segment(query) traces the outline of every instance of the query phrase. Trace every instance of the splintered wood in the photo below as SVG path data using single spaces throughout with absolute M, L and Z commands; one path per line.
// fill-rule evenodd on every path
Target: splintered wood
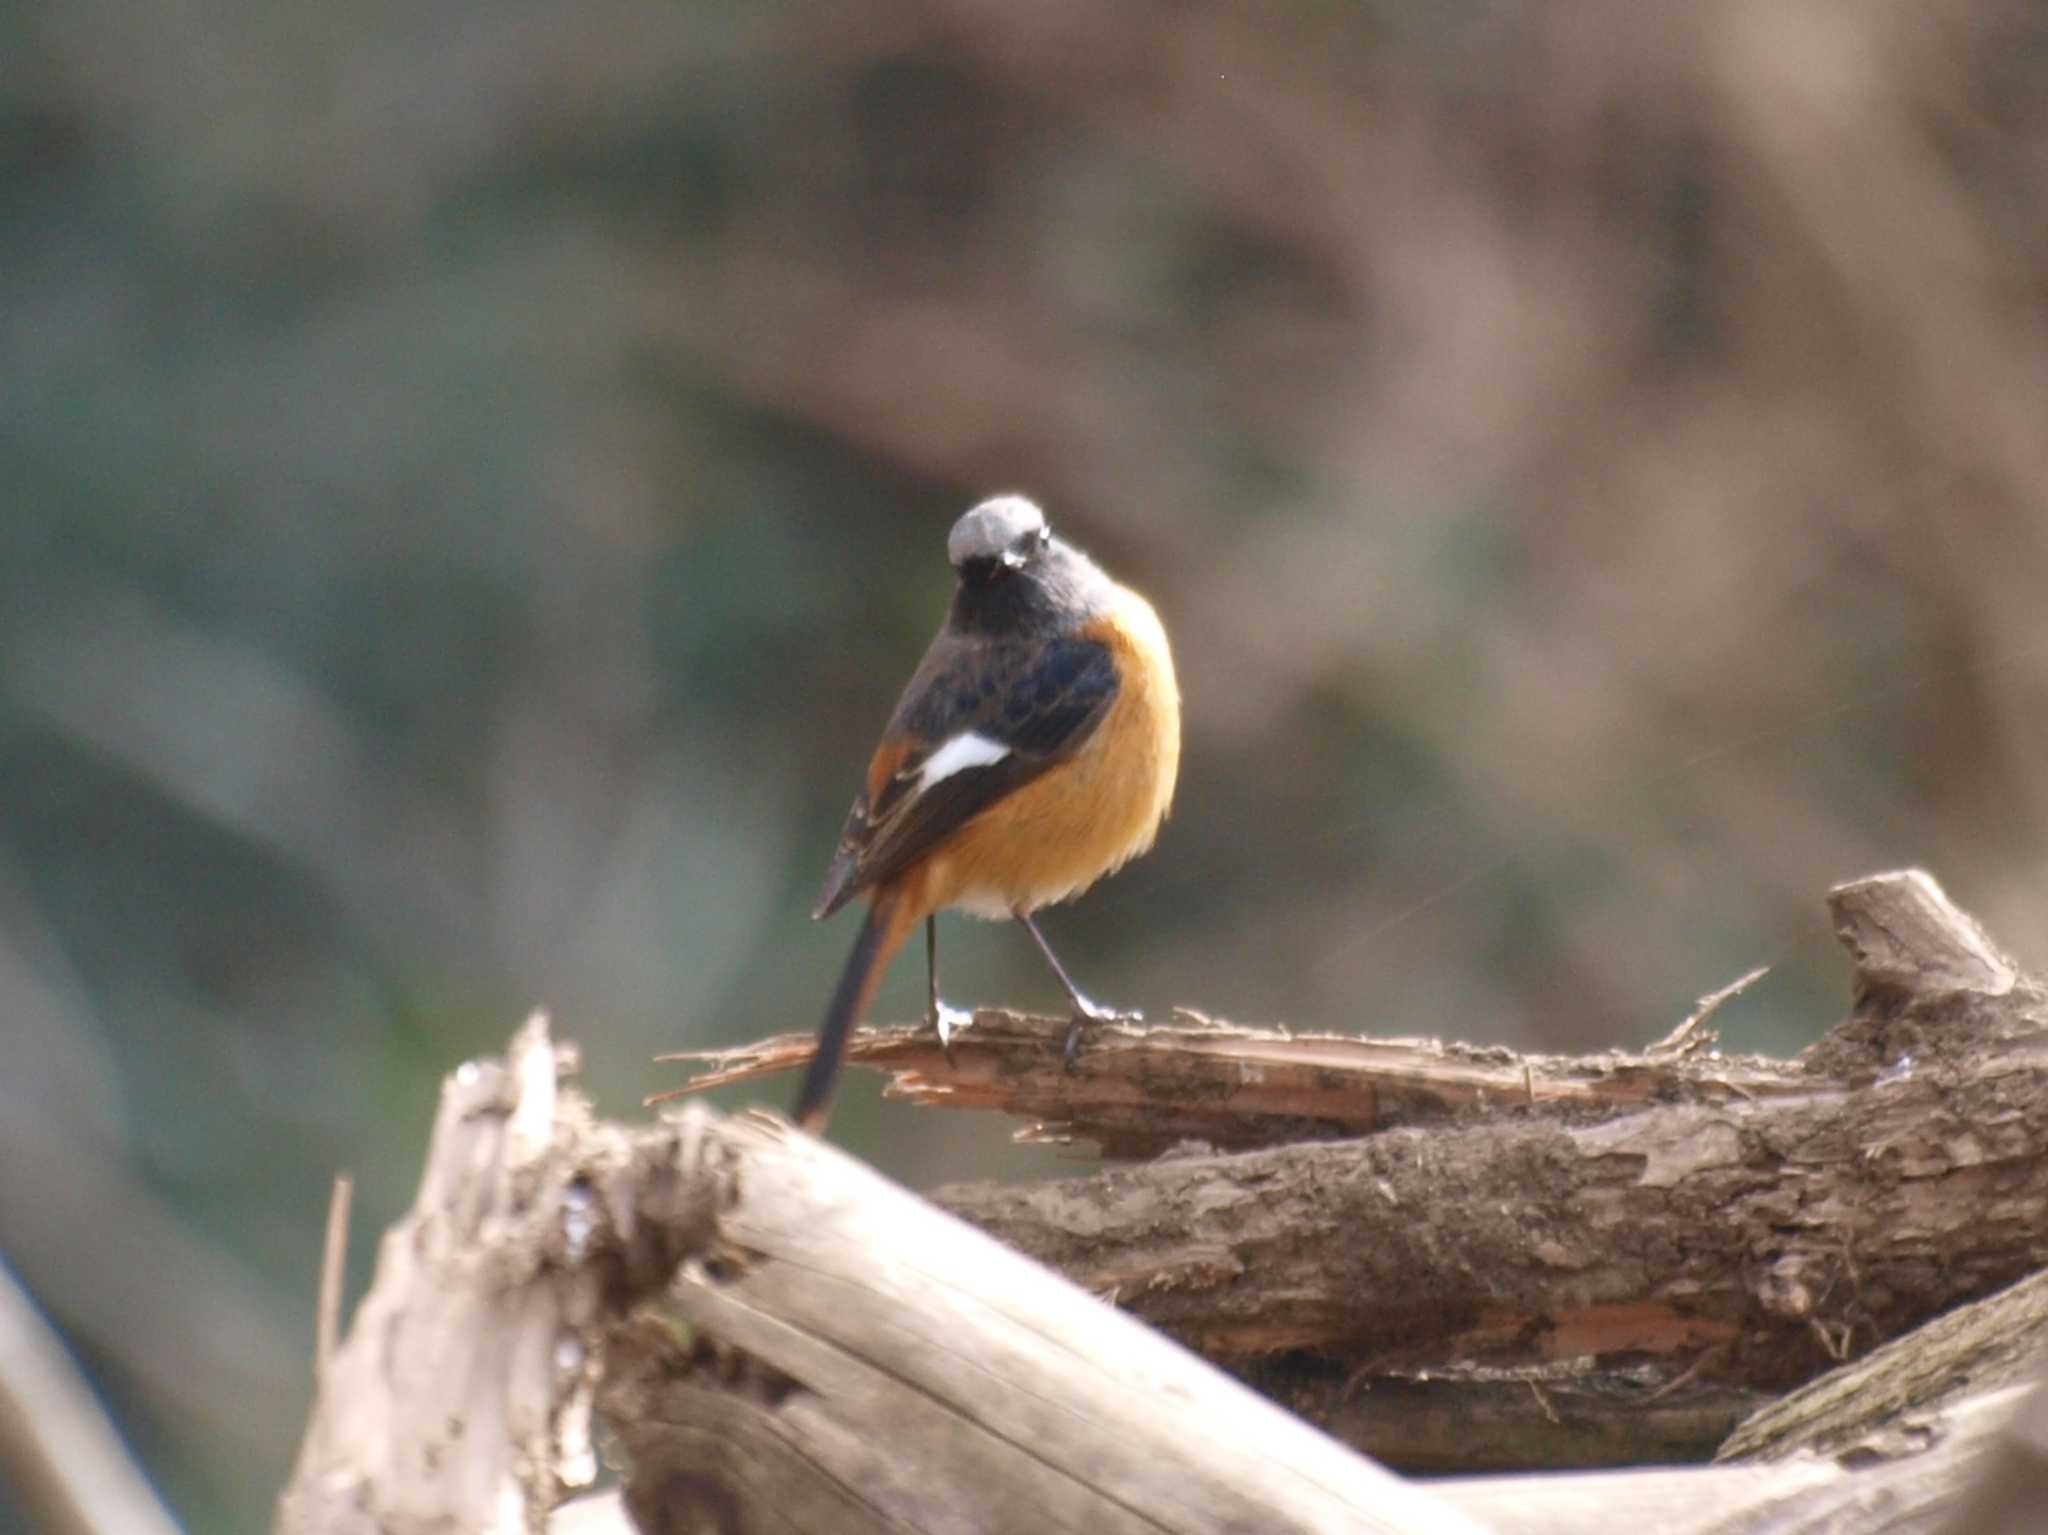
M 767 1114 L 725 1118 L 698 1103 L 642 1127 L 597 1121 L 538 1021 L 517 1038 L 508 1063 L 466 1066 L 449 1080 L 415 1208 L 384 1240 L 375 1280 L 326 1367 L 279 1531 L 538 1531 L 563 1493 L 592 1475 L 592 1399 L 632 1461 L 624 1498 L 563 1512 L 561 1531 L 782 1529 L 845 1532 L 1458 1530 L 1554 1535 L 1616 1521 L 1687 1535 L 1876 1529 L 1932 1535 L 1981 1460 L 2010 1470 L 2030 1452 L 1997 1428 L 2023 1391 L 2015 1341 L 2042 1331 L 2039 1284 L 2014 1289 L 1965 1321 L 1923 1322 L 2048 1267 L 2048 1002 L 1925 875 L 1909 870 L 1837 888 L 1829 903 L 1857 967 L 1854 1011 L 1793 1062 L 1718 1058 L 1702 1012 L 1649 1051 L 1564 1061 L 1421 1042 L 1342 1040 L 1195 1022 L 1099 1031 L 1073 1076 L 1058 1065 L 1060 1023 L 987 1014 L 953 1066 L 910 1030 L 864 1033 L 856 1056 L 901 1072 L 904 1091 L 999 1108 L 1127 1153 L 1196 1136 L 1207 1143 L 1089 1177 L 1017 1187 L 959 1186 L 922 1201 Z M 1746 1409 L 1820 1375 L 1736 1444 L 1821 1444 L 1836 1460 L 1414 1486 L 1315 1432 L 1437 1471 L 1706 1458 Z M 727 1076 L 800 1063 L 804 1046 L 775 1042 L 726 1061 Z
M 1794 1061 L 1721 1057 L 1707 1025 L 1718 996 L 1650 1051 L 1564 1059 L 1425 1042 L 1346 1039 L 1202 1023 L 1100 1030 L 1071 1076 L 1059 1066 L 1060 1022 L 991 1014 L 955 1044 L 956 1068 L 918 1030 L 870 1030 L 855 1042 L 854 1058 L 898 1072 L 893 1090 L 922 1102 L 1002 1108 L 1052 1136 L 1090 1138 L 1123 1155 L 1197 1137 L 1170 1157 L 1086 1178 L 940 1189 L 937 1201 L 1234 1369 L 1348 1441 L 1413 1467 L 1470 1466 L 1480 1444 L 1503 1466 L 1704 1455 L 1750 1406 L 1943 1310 L 2048 1265 L 2048 1059 L 2042 994 L 1924 874 L 1907 870 L 1839 886 L 1828 900 L 1855 971 L 1855 1009 Z M 798 1064 L 809 1051 L 807 1037 L 725 1053 L 716 1081 Z M 1469 1433 L 1416 1428 L 1454 1405 Z
M 931 1031 L 916 1025 L 860 1029 L 848 1049 L 848 1062 L 890 1072 L 888 1095 L 929 1106 L 999 1111 L 1031 1122 L 1018 1138 L 1038 1142 L 1092 1141 L 1107 1158 L 1149 1157 L 1189 1140 L 1226 1150 L 1359 1135 L 1390 1127 L 1514 1109 L 1593 1114 L 1671 1101 L 1715 1102 L 1808 1091 L 1811 1084 L 1779 1062 L 1710 1054 L 1711 1033 L 1697 1034 L 1685 1047 L 1562 1058 L 1432 1040 L 1384 1039 L 1225 1024 L 1181 1008 L 1173 1024 L 1110 1023 L 1091 1027 L 1071 1070 L 1062 1057 L 1070 1020 L 984 1008 L 952 1043 L 950 1060 Z M 678 1053 L 660 1059 L 707 1067 L 683 1087 L 655 1095 L 651 1103 L 794 1070 L 809 1060 L 815 1039 L 794 1033 L 728 1049 Z

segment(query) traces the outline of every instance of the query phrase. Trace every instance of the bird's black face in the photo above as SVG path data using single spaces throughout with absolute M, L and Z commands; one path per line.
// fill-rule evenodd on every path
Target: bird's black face
M 1001 496 L 982 503 L 959 518 L 948 539 L 948 553 L 960 579 L 951 621 L 963 631 L 985 634 L 1035 635 L 1070 628 L 1102 605 L 1109 582 L 1085 556 L 1054 538 L 1041 510 L 1020 496 Z
M 1041 522 L 1036 528 L 1021 531 L 992 554 L 975 556 L 959 563 L 957 568 L 963 582 L 986 585 L 1041 569 L 1052 553 L 1053 540 L 1050 528 Z

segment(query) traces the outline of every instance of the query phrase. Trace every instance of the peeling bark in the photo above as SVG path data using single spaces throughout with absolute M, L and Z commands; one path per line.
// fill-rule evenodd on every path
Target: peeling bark
M 607 1126 L 555 1078 L 566 1063 L 537 1023 L 519 1036 L 509 1066 L 472 1065 L 450 1077 L 415 1209 L 384 1241 L 376 1279 L 328 1367 L 278 1529 L 394 1532 L 542 1529 L 556 1500 L 593 1469 L 585 1434 L 594 1394 L 635 1461 L 625 1505 L 650 1529 L 1215 1531 L 1480 1528 L 1545 1535 L 1626 1518 L 1669 1532 L 1933 1530 L 1968 1494 L 2024 1510 L 2040 1412 L 1999 1437 L 2024 1388 L 1982 1389 L 2039 1301 L 2038 1280 L 1977 1313 L 1921 1324 L 2048 1261 L 2048 1044 L 2043 996 L 1919 873 L 1842 886 L 1830 899 L 1859 966 L 1854 1014 L 1794 1063 L 1715 1061 L 1701 1019 L 1642 1056 L 1525 1068 L 1519 1099 L 1491 1100 L 1511 1060 L 1431 1046 L 1345 1065 L 1320 1051 L 1314 1071 L 1365 1072 L 1374 1108 L 1465 1094 L 1460 1112 L 1350 1140 L 1196 1152 L 1030 1189 L 953 1189 L 945 1201 L 1139 1316 L 1175 1332 L 1356 1444 L 1405 1433 L 1409 1463 L 1446 1467 L 1685 1454 L 1756 1399 L 1912 1327 L 1919 1332 L 1784 1404 L 1791 1431 L 1827 1451 L 1774 1464 L 1415 1487 L 1342 1449 L 1068 1283 L 767 1115 L 725 1120 L 696 1105 L 652 1127 Z M 594 1502 L 557 1522 L 586 1535 L 622 1527 L 622 1506 Z M 1217 1074 L 1232 1045 L 1211 1027 L 1191 1055 Z M 1318 1086 L 1317 1134 L 1357 1082 Z
M 931 1054 L 896 1090 L 934 1102 L 981 1101 L 1030 1116 L 1064 1083 L 1069 1099 L 1033 1133 L 1097 1135 L 1124 1151 L 1201 1124 L 1213 1146 L 1291 1142 L 1233 1154 L 1199 1149 L 1077 1180 L 940 1189 L 936 1200 L 1241 1373 L 1346 1441 L 1408 1467 L 1445 1468 L 1412 1429 L 1425 1400 L 1466 1467 L 1612 1463 L 1710 1450 L 1749 1408 L 1837 1363 L 2048 1263 L 2048 1009 L 2042 994 L 1922 872 L 1858 880 L 1829 893 L 1838 933 L 1856 962 L 1854 1011 L 1795 1061 L 1719 1058 L 1699 1017 L 1651 1051 L 1566 1060 L 1419 1042 L 1333 1040 L 1214 1026 L 1117 1030 L 1085 1053 L 1078 1078 L 1063 1078 L 1033 1020 L 1007 1020 L 973 1046 L 957 1043 L 961 1077 L 942 1081 L 943 1057 L 906 1031 L 874 1031 L 856 1055 L 895 1062 Z M 785 1058 L 773 1041 L 726 1068 L 753 1073 Z M 1379 1133 L 1323 1142 L 1349 1116 Z M 1168 1101 L 1154 1115 L 1143 1094 L 1160 1084 Z

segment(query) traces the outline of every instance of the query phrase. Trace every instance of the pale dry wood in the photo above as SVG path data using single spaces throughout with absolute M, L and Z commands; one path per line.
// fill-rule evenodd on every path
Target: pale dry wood
M 552 1118 L 555 1093 L 553 1049 L 543 1022 L 534 1019 L 513 1041 L 510 1068 L 472 1062 L 446 1080 L 422 1183 L 411 1213 L 384 1238 L 373 1284 L 320 1376 L 314 1410 L 291 1482 L 281 1498 L 275 1529 L 282 1535 L 322 1532 L 517 1531 L 576 1479 L 565 1467 L 575 1448 L 561 1442 L 554 1425 L 575 1415 L 568 1393 L 554 1390 L 551 1365 L 557 1341 L 568 1332 L 551 1284 L 540 1277 L 536 1240 L 529 1263 L 505 1260 L 517 1247 L 489 1228 L 517 1218 L 519 1175 L 533 1171 L 531 1158 L 518 1157 L 505 1131 L 525 1096 L 534 1095 Z
M 1511 1535 L 1608 1535 L 1617 1530 L 1638 1530 L 1663 1535 L 1940 1535 L 1951 1512 L 1965 1499 L 2027 1395 L 2025 1388 L 2007 1388 L 1957 1402 L 1943 1417 L 1943 1432 L 1919 1453 L 1854 1466 L 1813 1456 L 1765 1464 L 1524 1476 L 1432 1484 L 1450 1500 L 1474 1514 L 1512 1521 L 1500 1526 Z
M 353 1176 L 344 1172 L 337 1175 L 332 1186 L 324 1236 L 316 1309 L 315 1374 L 316 1384 L 325 1380 L 338 1344 L 343 1285 L 345 1274 L 349 1216 L 352 1206 Z
M 702 1123 L 698 1134 L 729 1164 L 718 1227 L 731 1259 L 686 1266 L 669 1296 L 677 1319 L 718 1348 L 685 1349 L 671 1331 L 644 1325 L 617 1342 L 605 1411 L 633 1456 L 633 1505 L 699 1517 L 742 1508 L 792 1528 L 843 1531 L 1063 1530 L 1080 1532 L 1449 1531 L 1478 1528 L 1415 1487 L 1350 1453 L 1163 1338 L 826 1146 L 761 1117 Z
M 1249 1375 L 1262 1389 L 1369 1453 L 1411 1469 L 1450 1470 L 1442 1446 L 1483 1447 L 1465 1466 L 1593 1464 L 1706 1453 L 1761 1398 L 2048 1263 L 2048 1041 L 2042 995 L 1923 874 L 1910 870 L 1841 886 L 1829 897 L 1843 941 L 1858 961 L 1856 1010 L 1796 1062 L 1745 1064 L 1747 1082 L 1768 1074 L 1775 1090 L 1702 1098 L 1667 1078 L 1672 1098 L 1605 1119 L 1529 1108 L 1344 1142 L 1227 1155 L 1193 1152 L 1080 1180 L 939 1190 L 939 1201 Z M 1926 954 L 1925 987 L 1915 991 L 1913 953 Z
M 516 1038 L 508 1065 L 474 1063 L 449 1078 L 416 1204 L 382 1244 L 377 1275 L 326 1371 L 294 1476 L 279 1505 L 279 1531 L 507 1531 L 537 1529 L 562 1493 L 595 1471 L 587 1432 L 593 1389 L 608 1363 L 607 1407 L 636 1460 L 635 1495 L 660 1499 L 669 1527 L 930 1531 L 1013 1528 L 1196 1535 L 1232 1530 L 1421 1532 L 1481 1530 L 1416 1488 L 1355 1456 L 1165 1339 L 777 1119 L 723 1120 L 698 1104 L 665 1123 L 631 1131 L 600 1123 L 555 1077 L 565 1064 L 537 1019 Z M 704 1423 L 677 1422 L 661 1389 L 677 1377 L 708 1393 Z M 783 1453 L 755 1453 L 739 1425 L 752 1420 Z M 671 1285 L 668 1319 L 630 1314 Z
M 2037 1528 L 2042 1496 L 2043 1395 L 2007 1382 L 1906 1403 L 1892 1394 L 1833 1455 L 1799 1452 L 1748 1464 L 1435 1480 L 1431 1493 L 1504 1535 L 1603 1535 L 1618 1528 L 1672 1535 L 2028 1535 Z M 731 1412 L 734 1379 L 711 1368 L 678 1371 L 672 1365 L 654 1372 L 667 1421 L 655 1440 L 657 1457 L 672 1448 L 661 1436 L 674 1432 L 677 1445 L 739 1435 L 744 1448 L 725 1448 L 801 1476 L 800 1436 L 768 1432 L 763 1415 Z M 687 1477 L 677 1472 L 665 1482 L 649 1478 L 637 1490 L 645 1527 L 691 1527 L 687 1516 L 716 1508 Z M 632 1528 L 616 1499 L 592 1499 L 555 1535 L 623 1535 Z M 1808 1389 L 1821 1401 L 1846 1402 L 1869 1377 L 1852 1364 Z M 1969 1368 L 1941 1338 L 1939 1321 L 1892 1347 L 1905 1354 L 1925 1346 L 1952 1367 Z M 1039 1527 L 986 1507 L 968 1528 L 996 1531 Z M 912 1424 L 898 1428 L 905 1454 L 914 1454 Z
M 1743 1423 L 1723 1444 L 1718 1455 L 1725 1460 L 1767 1460 L 1808 1452 L 1847 1458 L 1883 1457 L 1917 1447 L 1931 1436 L 1936 1415 L 1948 1405 L 1988 1390 L 2033 1381 L 2048 1355 L 2048 1271 L 2035 1274 L 1991 1296 L 1956 1309 L 1779 1399 Z
M 2048 1519 L 2048 1370 L 2048 1272 L 1945 1315 L 1783 1398 L 1744 1423 L 1721 1448 L 1723 1461 L 1812 1463 L 1821 1456 L 1849 1465 L 1906 1461 L 1957 1439 L 1981 1402 L 2019 1398 L 1966 1485 L 1958 1480 L 1938 1509 L 1941 1535 L 2035 1535 Z
M 1851 1465 L 1812 1455 L 1764 1464 L 1441 1479 L 1428 1484 L 1433 1495 L 1502 1535 L 1609 1535 L 1617 1529 L 1660 1535 L 2031 1535 L 2040 1502 L 2024 1503 L 2021 1523 L 1956 1523 L 1960 1511 L 1976 1509 L 1973 1486 L 1994 1470 L 2016 1429 L 2030 1429 L 2040 1396 L 2012 1386 L 1950 1403 L 1939 1429 L 1915 1454 Z M 715 1520 L 732 1512 L 678 1466 L 665 1480 L 649 1479 L 634 1491 L 642 1522 L 635 1524 L 615 1492 L 578 1500 L 558 1512 L 549 1535 L 630 1535 L 637 1529 L 738 1528 Z M 717 1444 L 736 1434 L 744 1448 L 725 1445 L 720 1453 L 749 1455 L 798 1477 L 807 1474 L 799 1440 L 769 1432 L 758 1414 L 723 1415 L 717 1386 L 681 1387 L 672 1376 L 667 1410 L 679 1419 L 667 1428 L 676 1438 L 655 1453 L 688 1453 L 692 1432 L 680 1420 L 696 1418 L 701 1444 Z M 988 1533 L 1039 1528 L 990 1503 L 967 1528 Z M 684 1405 L 675 1393 L 704 1390 L 703 1401 Z M 841 1528 L 790 1522 L 765 1528 Z M 899 1453 L 915 1455 L 906 1441 Z
M 537 1016 L 515 1036 L 507 1063 L 470 1062 L 446 1080 L 420 1188 L 411 1212 L 383 1238 L 374 1281 L 323 1374 L 293 1477 L 280 1500 L 276 1530 L 371 1535 L 535 1529 L 566 1488 L 586 1483 L 595 1472 L 588 1420 L 605 1336 L 626 1304 L 659 1289 L 674 1265 L 668 1244 L 689 1229 L 688 1210 L 672 1211 L 664 1225 L 647 1221 L 665 1193 L 657 1144 L 594 1121 L 582 1099 L 557 1089 L 557 1073 L 573 1068 Z
M 452 1079 L 418 1207 L 386 1244 L 380 1274 L 331 1370 L 281 1528 L 527 1528 L 578 1468 L 576 1424 L 600 1355 L 610 1360 L 605 1407 L 635 1457 L 634 1497 L 656 1527 L 852 1530 L 1449 1528 L 1417 1489 L 1350 1457 L 1227 1380 L 839 1155 L 769 1119 L 723 1120 L 701 1108 L 637 1132 L 599 1125 L 530 1050 L 506 1080 Z M 1143 1312 L 1185 1303 L 1188 1335 L 1257 1351 L 1339 1305 L 1327 1292 L 1291 1298 L 1268 1281 L 1308 1284 L 1313 1251 L 1367 1297 L 1349 1310 L 1363 1364 L 1418 1376 L 1410 1325 L 1462 1361 L 1604 1358 L 1625 1349 L 1667 1365 L 1633 1408 L 1670 1399 L 1669 1380 L 1793 1366 L 1908 1324 L 1930 1296 L 2041 1258 L 2040 994 L 1941 918 L 1932 883 L 1897 875 L 1835 893 L 1845 937 L 1912 933 L 1919 912 L 1955 945 L 1929 996 L 1875 974 L 1852 1021 L 1807 1056 L 1805 1092 L 1652 1105 L 1607 1121 L 1520 1108 L 1493 1121 L 1388 1131 L 1356 1143 L 1181 1156 L 1061 1189 L 1061 1242 L 1108 1253 L 1118 1299 Z M 1965 1443 L 1979 1400 L 1954 1410 L 1941 1446 L 1848 1478 L 1828 1460 L 1564 1484 L 1496 1506 L 1503 1530 L 1608 1529 L 1617 1509 L 1658 1530 L 1925 1530 L 1884 1510 L 1931 1509 L 1962 1485 L 1942 1446 Z M 467 1522 L 439 1522 L 388 1496 L 435 1482 Z M 669 1318 L 618 1323 L 682 1263 Z M 576 1344 L 558 1377 L 534 1369 L 540 1338 Z M 1663 1273 L 1649 1294 L 1615 1289 Z
M 1955 1500 L 1941 1525 L 1939 1535 L 2039 1535 L 2048 1507 L 2048 1371 L 2041 1371 L 2038 1383 L 2004 1425 L 1966 1495 Z

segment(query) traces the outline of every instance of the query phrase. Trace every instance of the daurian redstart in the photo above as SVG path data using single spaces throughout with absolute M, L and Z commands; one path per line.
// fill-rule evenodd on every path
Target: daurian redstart
M 1075 1010 L 1076 1024 L 1112 1016 L 1077 990 L 1032 917 L 1038 908 L 1071 898 L 1152 845 L 1175 790 L 1180 745 L 1179 695 L 1167 638 L 1151 605 L 1052 534 L 1039 507 L 1018 495 L 989 499 L 959 517 L 948 538 L 948 554 L 959 580 L 946 620 L 905 689 L 870 761 L 813 915 L 824 919 L 860 893 L 869 898 L 866 917 L 824 1017 L 794 1113 L 805 1129 L 820 1128 L 846 1043 L 898 948 L 921 921 L 926 924 L 930 1018 L 942 1036 L 963 1019 L 937 998 L 935 912 L 952 907 L 989 919 L 1016 918 L 1031 933 Z

